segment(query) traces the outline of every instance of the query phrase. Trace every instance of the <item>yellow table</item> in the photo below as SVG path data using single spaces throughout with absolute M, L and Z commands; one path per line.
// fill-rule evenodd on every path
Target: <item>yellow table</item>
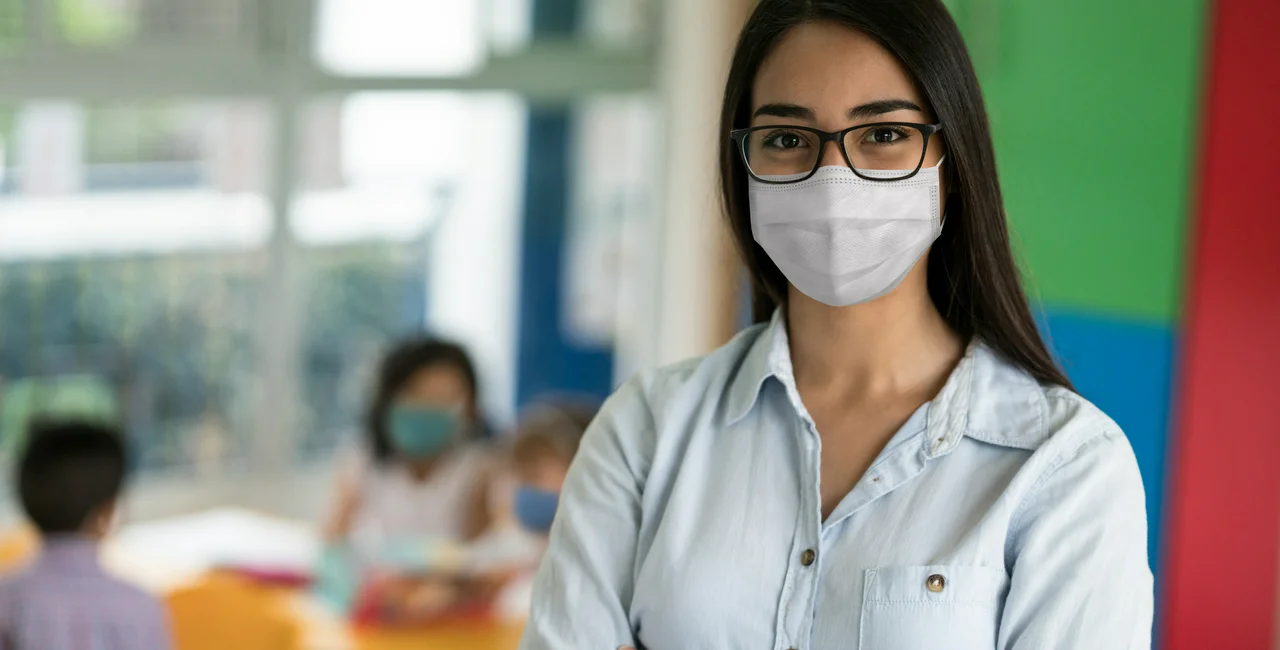
M 434 626 L 427 629 L 405 630 L 387 630 L 355 629 L 346 620 L 334 615 L 322 607 L 307 594 L 292 594 L 290 606 L 302 628 L 302 649 L 307 650 L 514 650 L 518 648 L 523 628 L 522 623 L 463 623 Z
M 356 633 L 354 648 L 361 650 L 517 650 L 521 638 L 522 626 L 501 625 L 485 626 L 469 626 L 445 627 L 431 630 L 416 631 L 363 633 Z

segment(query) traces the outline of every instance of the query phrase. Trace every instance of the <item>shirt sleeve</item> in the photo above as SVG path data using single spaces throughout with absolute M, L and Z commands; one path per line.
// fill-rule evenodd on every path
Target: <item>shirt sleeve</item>
M 652 455 L 654 424 L 638 381 L 632 380 L 609 399 L 587 431 L 565 481 L 548 549 L 534 583 L 532 606 L 521 646 L 521 650 L 560 650 L 566 648 L 605 650 L 636 645 L 628 614 L 633 591 L 638 538 L 641 515 L 641 493 Z
M 1143 488 L 1134 453 L 1122 433 L 1116 432 L 1087 441 L 1072 456 L 1047 473 L 1032 492 L 1011 530 L 1011 584 L 1000 628 L 998 648 L 1002 650 L 1028 650 L 1046 648 L 1067 650 L 1150 649 L 1153 618 L 1153 580 L 1147 557 L 1147 523 Z

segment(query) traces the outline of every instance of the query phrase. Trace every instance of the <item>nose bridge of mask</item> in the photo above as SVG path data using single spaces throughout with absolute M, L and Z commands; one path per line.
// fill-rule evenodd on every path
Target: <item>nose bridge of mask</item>
M 869 178 L 886 179 L 893 179 L 901 176 L 911 170 L 876 170 L 857 168 L 857 173 Z M 938 174 L 943 163 L 946 159 L 945 153 L 933 167 L 921 167 L 913 177 L 902 180 L 907 181 L 918 177 L 922 174 Z M 876 182 L 889 183 L 893 183 L 898 181 L 890 180 Z
M 899 181 L 878 181 L 859 178 L 848 167 L 822 167 L 808 180 L 790 184 L 772 185 L 752 180 L 749 191 L 753 226 L 783 223 L 815 223 L 835 220 L 862 228 L 873 227 L 886 221 L 915 220 L 931 221 L 936 218 L 937 169 L 931 167 L 912 178 Z

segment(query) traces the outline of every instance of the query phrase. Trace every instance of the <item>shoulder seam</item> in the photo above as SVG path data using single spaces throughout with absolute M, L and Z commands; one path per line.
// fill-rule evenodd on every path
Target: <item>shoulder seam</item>
M 1036 496 L 1042 491 L 1049 478 L 1064 466 L 1082 456 L 1085 448 L 1096 441 L 1113 439 L 1117 435 L 1124 436 L 1121 431 L 1110 429 L 1104 429 L 1095 435 L 1089 436 L 1082 440 L 1068 452 L 1060 454 L 1041 475 L 1030 488 L 1011 518 L 1010 530 L 1017 530 L 1021 524 L 1027 509 Z

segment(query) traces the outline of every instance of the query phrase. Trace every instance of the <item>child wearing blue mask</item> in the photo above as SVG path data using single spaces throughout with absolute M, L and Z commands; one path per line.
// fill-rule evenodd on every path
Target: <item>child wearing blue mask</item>
M 547 537 L 556 516 L 560 491 L 583 434 L 594 415 L 595 409 L 565 400 L 543 402 L 529 409 L 521 419 L 510 453 L 510 473 L 515 481 L 513 511 L 530 552 L 508 575 L 507 583 L 498 597 L 496 608 L 502 618 L 517 620 L 527 617 L 532 591 L 532 583 L 536 567 L 547 544 Z
M 551 528 L 558 503 L 559 493 L 582 436 L 595 411 L 575 405 L 548 403 L 533 408 L 520 425 L 512 450 L 512 456 L 517 484 L 514 505 L 515 514 L 522 527 L 531 532 L 546 534 Z
M 402 539 L 431 538 L 471 541 L 491 524 L 487 495 L 490 475 L 485 447 L 480 442 L 488 436 L 479 415 L 476 372 L 470 358 L 459 345 L 435 339 L 423 338 L 404 341 L 389 352 L 381 364 L 365 430 L 364 445 L 345 462 L 339 473 L 336 504 L 326 528 L 329 540 L 368 547 Z

